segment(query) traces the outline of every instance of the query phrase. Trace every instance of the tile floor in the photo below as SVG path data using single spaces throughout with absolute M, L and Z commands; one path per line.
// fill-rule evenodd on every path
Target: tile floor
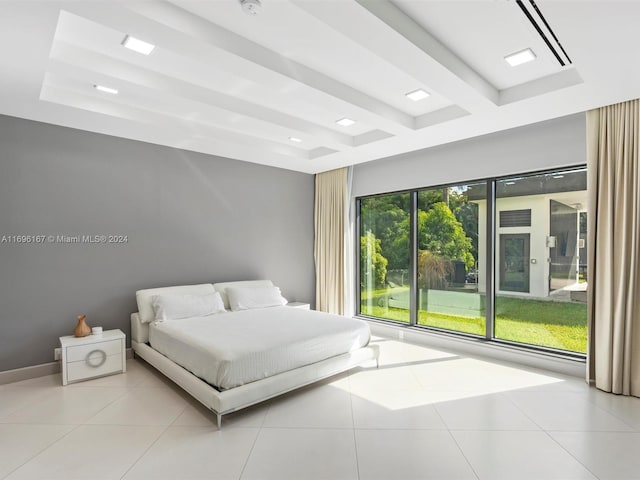
M 640 479 L 640 399 L 608 395 L 588 387 L 579 379 L 484 359 L 474 358 L 379 338 L 382 355 L 380 368 L 364 367 L 223 418 L 222 431 L 216 429 L 215 417 L 142 361 L 129 360 L 128 373 L 62 387 L 59 374 L 0 386 L 0 479 L 174 479 L 381 480 L 456 479 L 507 480 L 559 480 L 582 479 L 619 480 Z

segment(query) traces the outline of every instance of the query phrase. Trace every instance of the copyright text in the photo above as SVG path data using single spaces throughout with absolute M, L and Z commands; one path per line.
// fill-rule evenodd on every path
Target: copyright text
M 128 235 L 99 234 L 95 235 L 50 235 L 0 235 L 0 244 L 124 244 L 128 243 Z

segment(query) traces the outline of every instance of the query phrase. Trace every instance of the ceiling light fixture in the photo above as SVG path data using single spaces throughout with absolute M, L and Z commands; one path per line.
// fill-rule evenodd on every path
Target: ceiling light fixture
M 430 95 L 429 93 L 422 89 L 418 89 L 416 90 L 405 94 L 405 96 L 411 100 L 416 102 L 429 97 Z
M 122 43 L 124 47 L 141 54 L 145 55 L 149 55 L 154 49 L 155 45 L 149 43 L 136 38 L 129 35 L 126 35 Z
M 562 174 L 559 175 L 555 175 L 551 178 L 556 179 L 560 179 L 564 178 L 564 175 L 560 175 Z
M 96 84 L 94 87 L 97 90 L 105 93 L 114 94 L 114 95 L 118 94 L 118 90 L 110 87 L 108 87 L 101 85 Z
M 288 137 L 291 142 L 297 143 L 301 143 L 302 141 L 302 139 L 295 137 L 289 136 L 291 137 Z
M 341 125 L 339 126 L 347 127 L 352 125 L 356 123 L 355 121 L 346 117 L 336 121 L 336 124 Z
M 240 0 L 241 6 L 244 12 L 250 15 L 254 16 L 260 13 L 262 6 L 260 0 Z
M 536 56 L 534 52 L 529 48 L 506 56 L 504 58 L 507 63 L 513 67 L 535 60 Z

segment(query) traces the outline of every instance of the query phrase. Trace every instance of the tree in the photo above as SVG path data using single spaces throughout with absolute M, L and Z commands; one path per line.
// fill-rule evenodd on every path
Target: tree
M 474 257 L 471 251 L 472 247 L 471 239 L 467 237 L 462 225 L 444 202 L 438 202 L 433 204 L 429 211 L 420 211 L 418 215 L 419 231 L 418 246 L 419 250 L 427 250 L 438 256 L 453 260 L 462 260 L 467 268 L 472 268 L 475 263 Z
M 435 203 L 443 202 L 447 203 L 448 197 L 448 190 L 445 186 L 445 188 L 430 189 L 426 190 L 422 190 L 418 192 L 418 209 L 421 210 L 426 211 L 430 210 Z M 445 198 L 445 190 L 447 194 Z
M 418 251 L 427 250 L 436 256 L 450 260 L 459 260 L 464 262 L 467 268 L 473 268 L 477 257 L 477 204 L 468 203 L 465 193 L 450 188 L 423 190 L 418 193 L 418 210 L 417 214 L 418 232 Z M 387 270 L 408 270 L 410 253 L 410 196 L 407 192 L 367 198 L 361 201 L 361 232 L 371 232 L 380 243 L 380 255 L 387 260 Z
M 448 205 L 455 216 L 462 225 L 466 235 L 471 238 L 471 252 L 474 258 L 478 258 L 478 203 L 468 202 L 468 198 L 465 193 L 452 190 L 449 195 L 449 201 Z
M 388 261 L 388 269 L 409 269 L 409 236 L 401 234 L 400 230 L 402 223 L 408 225 L 410 197 L 408 193 L 400 193 L 367 198 L 361 201 L 361 232 L 371 231 L 381 243 L 382 254 Z
M 385 283 L 388 261 L 382 254 L 381 240 L 377 239 L 371 231 L 367 231 L 361 238 L 360 253 L 360 279 L 363 286 L 372 287 L 371 282 L 376 287 L 383 287 Z

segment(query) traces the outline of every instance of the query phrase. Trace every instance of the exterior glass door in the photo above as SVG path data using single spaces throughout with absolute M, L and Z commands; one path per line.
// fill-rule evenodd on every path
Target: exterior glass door
M 500 290 L 529 293 L 530 289 L 530 277 L 529 273 L 530 251 L 530 234 L 500 234 Z

